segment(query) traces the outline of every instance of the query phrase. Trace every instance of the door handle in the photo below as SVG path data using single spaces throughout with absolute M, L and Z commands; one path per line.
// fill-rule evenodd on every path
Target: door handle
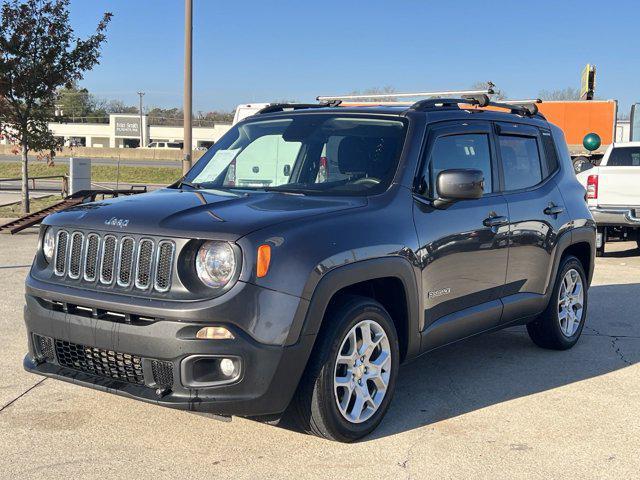
M 487 227 L 495 227 L 502 226 L 508 224 L 508 220 L 507 217 L 503 216 L 491 216 L 483 220 L 483 225 Z
M 558 215 L 564 212 L 564 208 L 551 203 L 548 207 L 543 210 L 544 214 L 549 215 Z

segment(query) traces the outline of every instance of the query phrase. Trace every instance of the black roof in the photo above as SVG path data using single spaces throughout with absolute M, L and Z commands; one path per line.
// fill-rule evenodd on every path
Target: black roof
M 419 111 L 412 110 L 410 105 L 374 105 L 352 106 L 328 106 L 314 105 L 313 108 L 286 109 L 264 113 L 259 115 L 274 116 L 297 114 L 324 113 L 387 115 L 405 116 L 410 112 L 427 114 L 430 121 L 454 120 L 469 116 L 479 119 L 490 121 L 510 122 L 536 124 L 540 126 L 547 126 L 548 122 L 542 115 L 538 114 L 532 116 L 515 114 L 509 111 L 491 110 L 476 108 L 445 107 Z

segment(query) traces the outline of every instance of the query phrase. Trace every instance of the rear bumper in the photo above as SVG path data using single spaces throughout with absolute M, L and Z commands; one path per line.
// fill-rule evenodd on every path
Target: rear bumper
M 640 207 L 600 207 L 594 206 L 589 208 L 597 225 L 600 226 L 623 226 L 640 228 Z
M 195 340 L 195 333 L 203 323 L 162 320 L 144 324 L 131 324 L 54 310 L 37 297 L 27 295 L 24 316 L 28 334 L 29 351 L 22 364 L 27 371 L 96 389 L 172 408 L 228 415 L 268 415 L 283 412 L 293 396 L 313 343 L 314 336 L 302 336 L 296 344 L 289 346 L 266 345 L 258 342 L 238 328 L 230 327 L 235 336 L 234 340 Z M 61 364 L 62 353 L 55 348 L 53 355 L 43 355 L 41 348 L 34 340 L 34 334 L 60 342 L 69 342 L 87 350 L 98 349 L 107 356 L 113 355 L 117 364 L 122 358 L 118 354 L 135 356 L 141 363 L 145 380 L 133 382 L 96 374 L 83 367 L 69 368 L 69 362 Z M 237 379 L 228 384 L 193 387 L 194 382 L 190 380 L 193 358 L 209 358 L 232 357 L 241 360 L 240 374 Z M 159 389 L 150 365 L 155 361 L 163 362 L 172 372 L 171 384 Z

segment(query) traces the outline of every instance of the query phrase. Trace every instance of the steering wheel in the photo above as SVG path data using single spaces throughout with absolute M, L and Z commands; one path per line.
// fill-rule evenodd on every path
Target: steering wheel
M 366 178 L 361 178 L 353 182 L 352 183 L 352 184 L 357 185 L 369 185 L 374 186 L 380 183 L 380 179 L 373 177 L 364 177 Z

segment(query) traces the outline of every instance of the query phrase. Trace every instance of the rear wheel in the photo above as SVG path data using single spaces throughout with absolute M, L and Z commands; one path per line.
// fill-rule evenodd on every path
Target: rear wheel
M 605 252 L 605 248 L 607 237 L 606 233 L 606 228 L 597 228 L 597 235 L 600 239 L 599 243 L 600 245 L 596 247 L 596 257 L 600 257 L 604 256 Z
M 573 347 L 578 340 L 584 327 L 587 311 L 587 299 L 588 295 L 586 277 L 581 263 L 575 256 L 567 256 L 562 260 L 555 283 L 553 293 L 547 309 L 538 319 L 527 325 L 528 333 L 535 344 L 544 348 L 563 350 Z
M 583 169 L 583 165 L 587 164 L 591 164 L 588 158 L 584 156 L 578 156 L 573 160 L 573 164 L 575 173 L 579 173 L 584 170 Z
M 374 430 L 382 419 L 388 408 L 394 391 L 399 363 L 399 347 L 397 333 L 392 320 L 382 305 L 372 299 L 349 296 L 328 315 L 291 409 L 295 421 L 304 431 L 333 440 L 349 442 L 362 438 Z

